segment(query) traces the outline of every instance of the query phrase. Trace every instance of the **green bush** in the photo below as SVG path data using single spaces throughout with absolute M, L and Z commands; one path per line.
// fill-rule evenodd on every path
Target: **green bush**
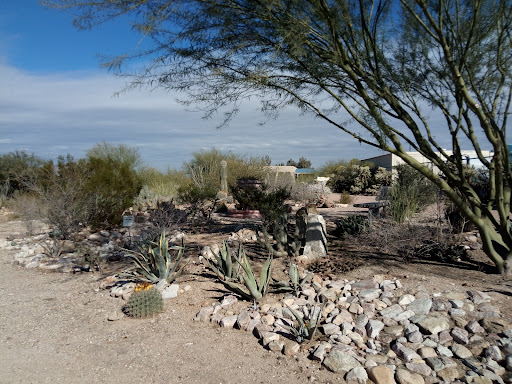
M 266 157 L 257 157 L 247 158 L 227 152 L 222 152 L 216 149 L 194 153 L 191 161 L 184 163 L 184 171 L 196 188 L 203 189 L 209 191 L 215 191 L 215 195 L 220 189 L 220 162 L 224 159 L 227 163 L 227 181 L 230 189 L 236 187 L 238 179 L 248 178 L 264 180 L 266 173 L 265 166 L 269 165 L 270 158 Z
M 34 173 L 44 165 L 44 161 L 33 154 L 28 154 L 23 151 L 17 151 L 1 155 L 0 156 L 0 207 L 2 206 L 6 199 L 14 195 L 14 193 L 18 192 L 25 193 L 28 189 L 24 181 L 29 175 L 34 175 Z
M 90 224 L 94 227 L 98 227 L 104 225 L 119 225 L 122 220 L 122 215 L 125 210 L 131 206 L 135 197 L 139 192 L 142 187 L 142 183 L 137 173 L 137 168 L 141 163 L 140 155 L 136 149 L 129 148 L 123 145 L 115 146 L 106 143 L 98 144 L 87 152 L 87 161 L 90 171 L 87 187 L 88 193 L 94 198 L 92 213 L 90 219 Z
M 417 212 L 436 201 L 438 194 L 438 188 L 432 182 L 408 165 L 403 164 L 396 167 L 397 176 L 392 185 L 390 196 L 390 209 L 394 222 L 403 223 L 407 217 L 409 219 Z
M 391 182 L 391 172 L 387 171 L 383 168 L 377 168 L 372 162 L 367 162 L 361 163 L 358 159 L 353 159 L 348 162 L 345 161 L 333 162 L 328 163 L 318 171 L 319 175 L 330 177 L 327 185 L 334 193 L 341 193 L 344 191 L 349 191 L 353 194 L 376 195 L 381 186 L 388 186 Z

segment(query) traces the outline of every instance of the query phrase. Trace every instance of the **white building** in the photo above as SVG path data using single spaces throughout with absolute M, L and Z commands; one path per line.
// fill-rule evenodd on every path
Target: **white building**
M 389 171 L 393 170 L 398 165 L 406 163 L 399 157 L 391 153 L 387 153 L 382 155 L 361 160 L 361 162 L 371 162 L 378 167 L 382 167 Z M 463 150 L 461 153 L 466 164 L 474 166 L 476 168 L 482 167 L 482 164 L 478 158 L 475 150 Z M 433 167 L 432 162 L 418 152 L 407 152 L 407 154 L 423 164 L 428 165 L 432 169 Z M 482 151 L 482 154 L 489 159 L 493 157 L 493 151 Z M 449 156 L 453 155 L 453 151 L 447 151 L 444 152 Z M 433 169 L 437 174 L 437 166 Z

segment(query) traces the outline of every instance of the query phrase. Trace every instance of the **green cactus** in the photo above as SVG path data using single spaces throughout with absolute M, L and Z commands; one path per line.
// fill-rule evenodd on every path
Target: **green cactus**
M 308 318 L 303 317 L 299 313 L 288 306 L 287 307 L 295 318 L 296 322 L 289 322 L 283 319 L 283 326 L 295 339 L 299 343 L 309 340 L 313 339 L 320 323 L 321 317 L 321 313 L 322 309 L 317 305 L 308 308 Z
M 188 264 L 188 263 L 178 268 L 184 254 L 183 238 L 181 246 L 170 246 L 165 235 L 165 230 L 163 230 L 158 243 L 151 241 L 147 250 L 140 249 L 140 252 L 135 252 L 131 250 L 125 250 L 129 253 L 128 257 L 135 263 L 135 269 L 130 271 L 123 272 L 120 276 L 141 282 L 146 282 L 157 283 L 162 280 L 166 280 L 169 284 L 179 277 L 183 270 Z M 178 252 L 174 260 L 169 250 L 177 250 Z
M 336 227 L 336 234 L 339 238 L 344 239 L 345 233 L 353 236 L 357 236 L 367 231 L 370 227 L 368 219 L 366 217 L 357 215 L 352 215 L 345 218 L 335 221 Z
M 136 318 L 143 318 L 152 317 L 163 311 L 163 299 L 159 290 L 155 288 L 150 288 L 152 289 L 137 291 L 132 293 L 124 309 L 124 311 L 128 316 Z
M 266 293 L 271 280 L 272 266 L 272 254 L 269 255 L 265 263 L 263 264 L 259 281 L 257 280 L 253 270 L 247 258 L 247 256 L 241 245 L 240 247 L 238 256 L 235 256 L 236 261 L 244 271 L 239 276 L 239 281 L 221 280 L 222 283 L 229 289 L 240 295 L 244 298 L 253 301 L 256 308 L 256 302 L 260 300 Z
M 228 280 L 233 281 L 231 280 L 239 281 L 240 271 L 241 267 L 232 257 L 231 251 L 226 241 L 225 240 L 222 247 L 220 250 L 219 254 L 215 254 L 216 261 L 214 261 L 207 259 L 206 260 L 208 264 L 208 268 L 212 270 L 218 277 L 222 281 Z M 239 249 L 239 253 L 241 253 L 241 249 Z
M 289 281 L 280 281 L 272 283 L 272 288 L 277 291 L 282 292 L 294 292 L 297 296 L 302 289 L 303 285 L 309 283 L 312 279 L 314 275 L 313 273 L 309 273 L 302 279 L 300 279 L 298 267 L 295 263 L 290 263 L 289 272 L 288 270 Z

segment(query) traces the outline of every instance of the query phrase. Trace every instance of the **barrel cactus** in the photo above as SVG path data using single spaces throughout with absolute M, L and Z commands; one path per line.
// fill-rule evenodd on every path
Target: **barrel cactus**
M 124 308 L 125 313 L 130 317 L 139 318 L 145 318 L 154 316 L 163 310 L 163 299 L 159 290 L 153 287 L 148 289 L 137 290 L 133 292 Z

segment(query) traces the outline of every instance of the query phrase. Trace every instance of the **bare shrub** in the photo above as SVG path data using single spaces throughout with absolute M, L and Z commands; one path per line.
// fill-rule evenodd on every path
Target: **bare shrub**
M 40 198 L 36 194 L 30 193 L 24 193 L 16 192 L 7 202 L 7 206 L 23 221 L 29 235 L 31 236 L 41 229 L 40 220 L 44 219 L 46 215 L 46 210 Z

